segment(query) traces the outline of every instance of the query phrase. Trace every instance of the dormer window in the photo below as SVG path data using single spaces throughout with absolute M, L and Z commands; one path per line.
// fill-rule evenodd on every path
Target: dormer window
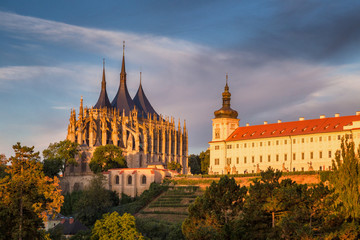
M 294 130 L 293 128 L 291 132 L 295 132 L 296 130 L 296 128 L 294 128 Z
M 275 130 L 270 133 L 273 134 L 277 131 Z
M 284 129 L 280 131 L 280 135 L 281 134 L 286 130 Z
M 260 134 L 263 135 L 264 135 L 266 131 L 264 131 Z
M 254 132 L 250 135 L 252 136 L 257 132 Z
M 246 133 L 245 133 L 241 136 L 244 137 L 246 136 Z
M 317 127 L 318 126 L 314 126 L 312 129 L 313 132 Z
M 328 125 L 323 128 L 326 129 L 330 126 Z
M 307 130 L 307 127 L 303 128 L 305 129 L 302 129 L 303 132 Z
M 338 124 L 333 127 L 336 128 L 340 125 Z

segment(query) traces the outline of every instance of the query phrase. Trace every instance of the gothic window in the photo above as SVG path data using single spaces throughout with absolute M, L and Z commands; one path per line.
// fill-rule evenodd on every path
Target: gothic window
M 128 176 L 128 185 L 132 185 L 132 176 Z
M 115 180 L 115 184 L 119 184 L 119 177 L 120 176 L 116 175 Z
M 147 176 L 143 175 L 141 180 L 142 184 L 146 184 L 146 177 Z

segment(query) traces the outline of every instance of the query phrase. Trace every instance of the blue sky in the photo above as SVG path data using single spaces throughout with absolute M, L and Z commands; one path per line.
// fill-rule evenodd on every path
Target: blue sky
M 221 95 L 225 81 L 225 73 L 229 72 L 229 83 L 232 96 L 232 107 L 238 111 L 241 127 L 248 122 L 252 125 L 270 122 L 296 120 L 300 117 L 317 118 L 321 113 L 331 117 L 336 113 L 351 115 L 360 109 L 360 2 L 356 1 L 110 1 L 14 1 L 1 0 L 0 8 L 0 153 L 12 154 L 11 146 L 18 141 L 25 145 L 34 146 L 40 152 L 51 143 L 65 139 L 71 107 L 78 110 L 81 95 L 86 106 L 95 105 L 100 89 L 102 66 L 102 58 L 106 59 L 107 86 L 110 100 L 114 97 L 118 88 L 122 51 L 122 41 L 126 40 L 126 63 L 130 96 L 135 95 L 139 82 L 139 70 L 143 72 L 142 82 L 145 92 L 156 111 L 165 115 L 186 120 L 189 131 L 189 153 L 197 153 L 206 149 L 211 138 L 211 120 L 214 111 L 221 107 Z

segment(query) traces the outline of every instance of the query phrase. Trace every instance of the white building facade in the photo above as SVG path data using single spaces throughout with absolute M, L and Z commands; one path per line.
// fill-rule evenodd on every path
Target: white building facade
M 358 146 L 360 142 L 360 112 L 356 112 L 356 114 L 351 116 L 341 116 L 337 114 L 333 117 L 327 118 L 322 114 L 319 119 L 306 120 L 299 117 L 299 121 L 289 122 L 280 122 L 269 124 L 265 121 L 263 125 L 250 126 L 249 124 L 240 127 L 236 111 L 230 108 L 230 97 L 229 88 L 226 82 L 225 90 L 223 93 L 223 107 L 215 112 L 215 117 L 212 121 L 212 140 L 210 143 L 210 161 L 209 174 L 232 174 L 255 173 L 265 170 L 269 167 L 283 171 L 292 171 L 331 170 L 336 151 L 340 149 L 341 139 L 347 135 Z

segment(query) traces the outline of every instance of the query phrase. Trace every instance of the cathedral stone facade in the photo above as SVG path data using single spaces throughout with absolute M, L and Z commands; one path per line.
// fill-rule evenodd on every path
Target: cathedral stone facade
M 106 89 L 105 66 L 103 66 L 103 72 L 99 99 L 93 107 L 89 108 L 83 106 L 83 100 L 81 96 L 80 107 L 78 117 L 75 110 L 71 110 L 67 139 L 80 145 L 80 155 L 78 159 L 78 166 L 72 166 L 66 169 L 65 176 L 83 176 L 91 174 L 88 164 L 96 147 L 108 144 L 119 146 L 122 150 L 127 162 L 129 168 L 146 168 L 148 164 L 156 163 L 164 165 L 166 167 L 168 163 L 174 161 L 180 163 L 183 167 L 182 173 L 186 174 L 188 170 L 188 135 L 185 122 L 181 128 L 180 119 L 177 125 L 173 117 L 164 117 L 156 112 L 145 95 L 141 82 L 141 72 L 140 75 L 140 84 L 137 92 L 134 98 L 131 98 L 127 88 L 127 81 L 125 67 L 125 56 L 123 55 L 119 89 L 114 99 L 110 103 Z
M 336 151 L 340 149 L 341 139 L 346 137 L 355 143 L 357 147 L 360 143 L 360 112 L 349 116 L 341 116 L 335 113 L 334 117 L 326 117 L 322 115 L 317 119 L 312 119 L 306 120 L 301 116 L 298 121 L 288 122 L 283 122 L 279 120 L 275 123 L 269 123 L 265 121 L 263 125 L 256 125 L 252 126 L 248 123 L 242 126 L 239 125 L 238 113 L 230 107 L 230 100 L 231 96 L 227 82 L 222 96 L 223 100 L 222 108 L 214 112 L 215 118 L 212 119 L 212 140 L 210 143 L 210 161 L 209 174 L 233 174 L 256 173 L 265 170 L 269 167 L 282 171 L 310 171 L 315 170 L 319 171 L 332 169 L 332 161 L 335 157 Z

